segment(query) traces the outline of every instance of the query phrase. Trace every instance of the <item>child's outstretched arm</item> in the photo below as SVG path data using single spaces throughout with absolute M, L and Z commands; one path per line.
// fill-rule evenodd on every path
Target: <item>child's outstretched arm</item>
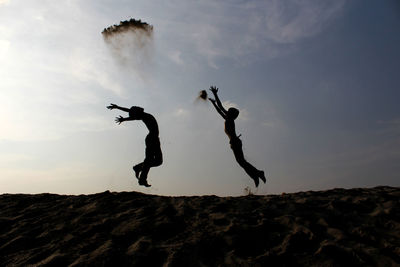
M 209 99 L 219 114 L 225 119 L 226 119 L 226 113 L 225 113 L 220 109 L 216 103 L 216 100 L 211 98 L 209 98 Z
M 214 86 L 211 86 L 210 89 L 211 91 L 214 95 L 216 102 L 217 105 L 220 110 L 225 114 L 227 113 L 226 109 L 223 106 L 219 98 L 218 93 L 218 88 Z
M 119 124 L 120 124 L 125 121 L 136 120 L 130 117 L 127 117 L 125 118 L 121 116 L 117 117 L 116 116 L 115 122 Z
M 112 103 L 108 106 L 106 107 L 111 110 L 113 109 L 117 109 L 127 112 L 131 111 L 130 110 L 129 108 L 121 107 L 115 104 L 112 104 Z

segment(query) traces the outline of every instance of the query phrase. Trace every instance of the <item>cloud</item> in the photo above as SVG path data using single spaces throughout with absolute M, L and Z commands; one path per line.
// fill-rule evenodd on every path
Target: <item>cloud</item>
M 185 64 L 182 58 L 182 54 L 181 51 L 176 51 L 178 50 L 174 51 L 173 51 L 168 54 L 168 56 L 172 61 L 178 65 L 185 65 Z
M 273 121 L 275 120 L 268 120 L 270 121 L 265 121 L 260 124 L 268 128 L 275 128 L 282 127 L 283 125 L 283 123 L 281 121 L 277 120 Z
M 9 0 L 0 0 L 0 6 L 3 5 L 5 5 L 9 3 L 11 1 Z
M 3 166 L 9 166 L 13 164 L 17 165 L 21 163 L 22 162 L 28 161 L 33 159 L 34 158 L 30 155 L 19 153 L 11 152 L 13 153 L 1 153 L 0 156 L 0 161 Z
M 0 28 L 0 75 L 1 79 L 0 94 L 2 101 L 0 108 L 0 139 L 9 140 L 53 140 L 81 131 L 95 131 L 107 129 L 113 120 L 104 116 L 107 98 L 124 96 L 125 91 L 120 78 L 105 48 L 100 34 L 101 26 L 94 26 L 101 18 L 93 16 L 88 16 L 87 12 L 80 11 L 75 5 L 77 1 L 68 1 L 62 4 L 52 5 L 51 1 L 42 5 L 32 4 L 26 4 L 21 10 L 24 21 L 17 18 L 11 8 L 20 11 L 20 6 L 10 6 L 10 12 L 2 12 L 2 19 L 4 23 Z
M 46 102 L 26 101 L 21 101 L 21 103 L 14 103 L 4 102 L 0 108 L 0 139 L 4 140 L 25 141 L 48 140 L 56 140 L 76 132 L 83 131 L 102 131 L 112 127 L 110 119 L 101 114 L 100 115 L 91 110 L 85 110 L 79 105 L 70 105 L 66 106 L 52 105 Z M 13 97 L 14 102 L 18 101 Z
M 400 126 L 400 118 L 394 118 L 396 119 L 386 120 L 380 120 L 379 119 L 378 124 L 387 125 L 396 126 Z
M 260 12 L 256 12 L 263 26 L 266 25 L 264 36 L 278 43 L 292 43 L 316 34 L 320 32 L 335 16 L 339 14 L 345 4 L 345 0 L 326 1 L 304 0 L 294 0 L 288 1 L 270 0 L 265 8 L 265 13 Z
M 163 30 L 173 30 L 177 32 L 168 34 L 179 36 L 173 40 L 182 40 L 188 46 L 195 47 L 197 54 L 201 56 L 211 68 L 219 68 L 218 60 L 225 59 L 232 59 L 241 64 L 260 59 L 275 57 L 290 50 L 295 43 L 322 32 L 336 17 L 340 15 L 347 0 L 318 1 L 314 0 L 289 0 L 285 1 L 273 0 L 262 1 L 257 0 L 243 2 L 235 1 L 214 2 L 206 1 L 188 1 L 183 6 L 184 10 L 178 11 L 186 15 L 181 16 L 183 21 Z M 187 58 L 191 55 L 183 55 Z
M 172 115 L 175 117 L 180 118 L 188 118 L 186 117 L 190 116 L 190 111 L 184 108 L 179 108 L 175 110 Z
M 400 118 L 393 118 L 395 119 L 385 120 L 379 120 L 377 123 L 377 125 L 381 134 L 385 134 L 390 136 L 393 137 L 399 137 L 400 135 Z
M 99 85 L 104 89 L 111 92 L 117 96 L 120 97 L 124 96 L 125 91 L 121 84 L 117 81 L 112 78 L 117 76 L 113 68 L 102 66 L 101 62 L 106 60 L 100 56 L 96 58 L 95 55 L 88 56 L 87 54 L 88 50 L 83 50 L 75 49 L 69 60 L 69 70 L 73 76 L 81 81 L 93 83 Z M 98 50 L 99 55 L 104 51 Z M 85 98 L 90 100 L 92 98 Z
M 10 47 L 10 41 L 6 40 L 4 40 L 0 39 L 0 59 L 5 57 L 6 56 L 8 51 Z
M 212 25 L 204 24 L 202 25 L 197 25 L 197 28 L 192 35 L 193 40 L 199 54 L 205 56 L 207 60 L 209 66 L 213 68 L 218 69 L 218 67 L 215 62 L 214 58 L 225 55 L 224 48 L 227 46 L 218 45 L 215 43 L 220 43 L 221 39 L 222 33 L 219 28 Z
M 235 103 L 229 101 L 225 101 L 222 103 L 226 110 L 227 108 L 227 110 L 231 107 L 233 107 L 239 110 L 240 112 L 238 118 L 239 120 L 243 120 L 245 121 L 249 119 L 249 113 L 246 109 L 242 108 L 244 109 L 239 108 L 239 106 Z

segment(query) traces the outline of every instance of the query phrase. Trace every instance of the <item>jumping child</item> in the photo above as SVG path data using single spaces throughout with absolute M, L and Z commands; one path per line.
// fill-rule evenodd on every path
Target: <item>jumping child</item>
M 111 110 L 114 109 L 118 109 L 123 111 L 128 112 L 129 116 L 125 118 L 121 116 L 115 118 L 116 123 L 120 124 L 125 121 L 138 120 L 142 120 L 148 129 L 150 133 L 146 136 L 145 141 L 146 148 L 145 149 L 145 157 L 144 161 L 132 167 L 134 171 L 139 184 L 148 187 L 152 186 L 147 183 L 147 176 L 149 171 L 151 167 L 156 167 L 162 165 L 163 159 L 159 137 L 159 132 L 158 125 L 156 120 L 151 114 L 144 112 L 144 108 L 133 106 L 129 109 L 129 108 L 120 107 L 114 104 L 109 104 L 111 105 L 106 107 Z
M 233 152 L 236 160 L 239 164 L 245 171 L 254 181 L 257 188 L 259 184 L 259 178 L 266 184 L 266 179 L 264 173 L 264 171 L 256 169 L 254 166 L 247 162 L 244 156 L 242 148 L 242 142 L 239 137 L 241 137 L 236 135 L 235 126 L 234 120 L 238 117 L 239 113 L 238 109 L 232 107 L 227 110 L 223 107 L 221 102 L 218 96 L 218 87 L 212 86 L 209 88 L 214 95 L 215 99 L 209 98 L 213 105 L 217 111 L 225 120 L 225 132 L 230 140 L 230 145 Z

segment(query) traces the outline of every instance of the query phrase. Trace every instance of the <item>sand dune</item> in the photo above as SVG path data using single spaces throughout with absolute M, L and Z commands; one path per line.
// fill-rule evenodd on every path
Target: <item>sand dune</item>
M 163 266 L 295 266 L 400 266 L 400 188 L 386 187 L 377 187 L 369 189 L 336 189 L 325 191 L 314 191 L 280 195 L 229 197 L 203 196 L 193 197 L 168 197 L 149 195 L 133 192 L 112 193 L 108 192 L 90 195 L 71 196 L 48 194 L 27 195 L 23 194 L 5 194 L 0 196 L 0 266 L 48 265 L 59 266 Z

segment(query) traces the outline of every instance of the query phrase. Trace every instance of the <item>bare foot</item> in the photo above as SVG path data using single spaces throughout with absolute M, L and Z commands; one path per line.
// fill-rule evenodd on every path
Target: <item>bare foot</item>
M 259 173 L 259 177 L 265 184 L 266 182 L 266 180 L 265 176 L 264 171 L 260 171 Z
M 150 187 L 152 186 L 148 184 L 147 180 L 142 178 L 143 179 L 139 179 L 138 183 L 140 183 L 138 184 L 146 187 Z
M 253 178 L 252 176 L 253 181 L 254 180 L 256 188 L 257 186 L 258 188 L 259 182 L 259 178 L 257 177 Z
M 139 177 L 141 170 L 136 166 L 134 166 L 133 169 L 135 173 L 136 178 L 139 179 Z

